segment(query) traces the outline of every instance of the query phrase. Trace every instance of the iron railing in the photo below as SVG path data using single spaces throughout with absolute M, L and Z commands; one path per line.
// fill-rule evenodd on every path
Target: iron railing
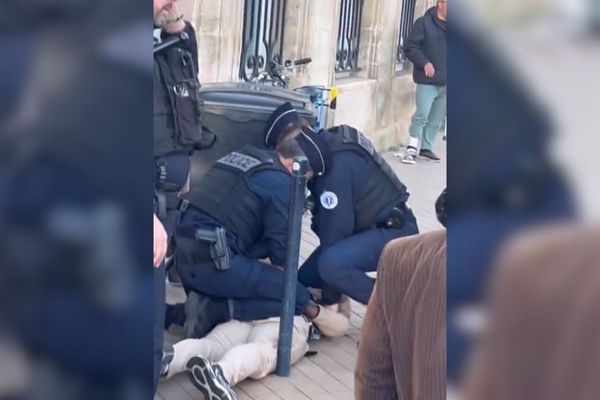
M 403 2 L 400 21 L 398 45 L 396 59 L 397 63 L 402 66 L 407 62 L 405 51 L 405 44 L 413 25 L 415 17 L 416 0 L 404 0 Z
M 359 69 L 358 63 L 361 28 L 362 12 L 364 0 L 342 0 L 339 25 L 336 58 L 336 72 L 345 72 L 354 71 Z
M 261 72 L 271 72 L 273 66 L 272 61 L 281 64 L 282 60 L 282 53 L 286 0 L 245 0 L 243 36 L 240 72 L 240 78 L 246 81 L 250 81 L 258 77 Z

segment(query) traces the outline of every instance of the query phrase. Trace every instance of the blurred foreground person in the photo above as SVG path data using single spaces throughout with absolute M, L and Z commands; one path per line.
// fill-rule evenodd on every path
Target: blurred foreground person
M 152 305 L 153 283 L 148 244 L 152 241 L 150 224 L 151 202 L 151 145 L 149 141 L 152 87 L 150 45 L 136 1 L 121 2 L 105 1 L 80 9 L 79 2 L 34 2 L 10 2 L 16 14 L 8 17 L 32 34 L 28 80 L 13 94 L 20 100 L 10 107 L 10 128 L 2 133 L 2 168 L 0 180 L 0 295 L 0 325 L 3 329 L 0 341 L 7 339 L 23 357 L 22 367 L 0 354 L 0 376 L 7 377 L 9 371 L 22 371 L 24 385 L 17 394 L 0 391 L 0 398 L 115 399 L 146 399 L 152 397 Z M 31 21 L 41 23 L 35 29 Z
M 550 147 L 553 130 L 546 112 L 518 81 L 506 63 L 507 59 L 493 44 L 483 40 L 485 33 L 462 23 L 460 16 L 468 13 L 468 9 L 461 9 L 457 3 L 452 9 L 456 14 L 456 22 L 447 37 L 451 56 L 448 60 L 450 70 L 455 71 L 449 84 L 461 95 L 455 96 L 448 105 L 448 113 L 452 118 L 452 141 L 448 151 L 448 164 L 452 166 L 447 175 L 448 185 L 451 190 L 448 200 L 448 229 L 451 233 L 448 238 L 448 247 L 453 250 L 448 253 L 447 295 L 447 369 L 449 381 L 461 381 L 464 363 L 470 352 L 472 334 L 461 318 L 465 310 L 480 308 L 484 300 L 485 288 L 493 271 L 492 264 L 502 245 L 515 234 L 532 226 L 569 219 L 575 215 L 575 205 L 570 186 L 551 156 Z
M 446 391 L 446 230 L 440 230 L 393 241 L 385 248 L 380 261 L 376 286 L 368 308 L 363 326 L 355 375 L 355 395 L 357 400 L 401 399 L 410 400 L 445 400 Z M 440 222 L 445 221 L 445 190 L 435 206 Z
M 598 373 L 600 366 L 600 320 L 597 315 L 600 302 L 600 228 L 562 227 L 525 235 L 512 242 L 502 254 L 491 290 L 491 306 L 488 326 L 471 366 L 466 385 L 466 400 L 594 400 L 599 398 L 600 384 Z
M 200 85 L 198 78 L 198 55 L 195 30 L 179 11 L 177 0 L 153 0 L 154 37 L 153 95 L 153 150 L 155 174 L 154 185 L 154 266 L 155 283 L 154 306 L 155 311 L 154 342 L 154 384 L 157 384 L 162 356 L 164 315 L 165 315 L 165 266 L 163 262 L 168 250 L 169 235 L 173 233 L 176 218 L 178 214 L 179 194 L 186 191 L 190 170 L 190 155 L 196 150 L 212 146 L 216 136 L 202 127 L 202 106 L 196 93 Z

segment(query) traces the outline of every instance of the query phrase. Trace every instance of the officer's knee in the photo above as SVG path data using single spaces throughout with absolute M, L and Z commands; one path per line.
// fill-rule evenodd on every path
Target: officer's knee
M 311 296 L 308 290 L 303 286 L 299 284 L 297 291 L 296 298 L 295 311 L 295 315 L 301 315 L 305 312 L 308 305 L 311 301 Z
M 339 256 L 334 252 L 329 251 L 325 251 L 319 258 L 318 267 L 319 274 L 322 280 L 326 283 L 330 285 L 334 285 L 339 279 L 342 269 L 339 263 Z

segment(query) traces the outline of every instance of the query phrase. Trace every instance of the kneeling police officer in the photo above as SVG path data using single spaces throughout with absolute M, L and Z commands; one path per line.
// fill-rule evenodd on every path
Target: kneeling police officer
M 183 195 L 182 212 L 176 228 L 176 263 L 186 293 L 184 333 L 186 337 L 201 338 L 217 324 L 230 320 L 251 321 L 280 316 L 284 279 L 282 267 L 286 265 L 289 209 L 292 180 L 292 168 L 294 157 L 306 157 L 310 167 L 307 178 L 326 173 L 328 158 L 325 146 L 315 134 L 307 135 L 298 129 L 282 138 L 276 145 L 276 151 L 262 150 L 249 146 L 222 157 L 191 191 Z M 306 288 L 298 284 L 295 313 L 311 319 L 327 336 L 329 324 L 348 324 L 344 316 L 319 307 L 312 300 Z M 262 261 L 268 258 L 271 264 Z
M 323 288 L 322 302 L 325 306 L 340 303 L 340 295 L 344 294 L 363 304 L 367 304 L 374 287 L 374 280 L 365 274 L 376 270 L 380 255 L 385 245 L 393 239 L 418 233 L 417 223 L 414 215 L 406 203 L 409 196 L 407 189 L 384 159 L 379 155 L 371 141 L 353 127 L 342 125 L 319 132 L 318 136 L 326 145 L 331 156 L 328 174 L 317 177 L 308 185 L 315 203 L 312 228 L 320 240 L 320 245 L 306 261 L 299 271 L 299 281 L 308 287 Z M 265 138 L 267 147 L 272 147 L 281 133 L 297 125 L 302 126 L 304 133 L 313 131 L 287 102 L 276 110 L 270 120 Z

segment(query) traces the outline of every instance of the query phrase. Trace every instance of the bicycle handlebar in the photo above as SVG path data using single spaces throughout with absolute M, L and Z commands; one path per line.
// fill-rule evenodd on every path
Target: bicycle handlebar
M 294 61 L 294 64 L 295 66 L 304 65 L 308 64 L 312 62 L 312 58 L 304 58 Z
M 293 61 L 294 60 L 286 60 L 283 65 L 279 64 L 274 61 L 270 61 L 270 71 L 263 71 L 259 76 L 254 79 L 254 81 L 258 80 L 260 82 L 274 82 L 279 85 L 283 87 L 287 87 L 289 78 L 288 74 L 292 72 L 296 67 L 301 66 L 308 64 L 312 62 L 312 58 L 304 58 Z

